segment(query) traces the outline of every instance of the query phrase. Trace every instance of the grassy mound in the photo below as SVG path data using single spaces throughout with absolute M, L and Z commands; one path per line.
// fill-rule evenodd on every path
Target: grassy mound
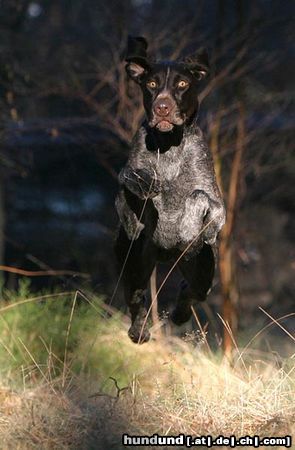
M 127 337 L 126 318 L 118 313 L 106 318 L 106 309 L 100 301 L 83 298 L 76 293 L 43 295 L 31 299 L 24 285 L 18 293 L 4 293 L 7 301 L 0 310 L 2 330 L 0 344 L 1 381 L 0 402 L 0 448 L 27 449 L 122 449 L 121 438 L 123 433 L 138 435 L 177 435 L 181 433 L 186 435 L 243 436 L 247 435 L 272 436 L 294 434 L 295 409 L 294 358 L 283 360 L 273 360 L 271 355 L 248 350 L 243 355 L 237 350 L 233 365 L 207 352 L 206 346 L 201 343 L 195 345 L 174 337 L 163 337 L 141 346 L 134 345 Z

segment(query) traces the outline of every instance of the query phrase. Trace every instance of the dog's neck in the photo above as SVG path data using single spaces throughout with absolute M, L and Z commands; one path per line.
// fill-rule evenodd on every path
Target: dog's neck
M 154 128 L 149 127 L 147 123 L 142 124 L 146 130 L 146 147 L 148 151 L 154 152 L 159 151 L 160 153 L 164 153 L 168 151 L 172 147 L 176 147 L 180 146 L 183 141 L 184 136 L 185 136 L 189 130 L 190 135 L 192 130 L 196 126 L 195 119 L 194 119 L 187 123 L 182 126 L 175 126 L 171 132 L 164 133 Z

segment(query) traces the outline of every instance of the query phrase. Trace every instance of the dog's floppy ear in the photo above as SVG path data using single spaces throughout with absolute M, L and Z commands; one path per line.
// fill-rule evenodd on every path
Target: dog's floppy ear
M 127 73 L 135 82 L 140 83 L 141 79 L 141 76 L 145 73 L 149 66 L 147 60 L 147 49 L 148 45 L 146 39 L 143 37 L 136 37 L 128 36 L 128 40 L 127 51 L 125 59 L 127 63 L 126 68 Z
M 188 70 L 195 76 L 196 76 L 198 80 L 200 80 L 208 76 L 210 72 L 210 69 L 208 53 L 206 49 L 204 48 L 200 48 L 195 54 L 185 57 L 184 61 L 183 61 Z

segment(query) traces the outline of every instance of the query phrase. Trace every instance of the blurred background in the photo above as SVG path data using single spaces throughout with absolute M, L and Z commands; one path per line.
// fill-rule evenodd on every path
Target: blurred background
M 199 86 L 201 104 L 199 120 L 212 150 L 218 179 L 227 203 L 229 221 L 221 237 L 221 262 L 209 303 L 211 311 L 222 311 L 233 328 L 245 329 L 263 317 L 259 305 L 276 317 L 294 312 L 295 284 L 295 161 L 292 107 L 294 103 L 294 3 L 275 0 L 244 1 L 240 0 L 108 0 L 0 0 L 0 119 L 0 262 L 3 287 L 17 289 L 20 278 L 29 275 L 32 291 L 49 288 L 90 290 L 93 294 L 104 295 L 106 303 L 113 297 L 113 306 L 124 309 L 121 288 L 113 295 L 118 279 L 112 250 L 118 224 L 114 202 L 117 189 L 117 174 L 127 158 L 130 141 L 143 117 L 139 88 L 127 80 L 124 68 L 124 56 L 128 33 L 148 38 L 150 54 L 156 58 L 178 58 L 192 53 L 203 45 L 209 50 L 212 67 L 211 78 Z M 173 271 L 161 293 L 159 310 L 167 309 L 179 279 Z M 168 267 L 161 267 L 158 272 L 158 284 L 163 279 Z M 295 330 L 293 317 L 285 322 L 286 329 Z

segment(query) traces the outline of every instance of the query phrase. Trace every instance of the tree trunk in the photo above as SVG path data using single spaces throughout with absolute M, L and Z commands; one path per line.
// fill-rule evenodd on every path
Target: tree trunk
M 4 191 L 2 179 L 1 174 L 0 176 L 0 265 L 4 265 L 4 260 L 5 240 L 4 236 L 5 220 L 5 216 L 4 195 Z
M 243 104 L 239 101 L 238 108 L 237 133 L 236 138 L 235 154 L 231 167 L 229 184 L 227 192 L 225 194 L 222 180 L 220 150 L 220 132 L 222 115 L 220 107 L 210 128 L 210 132 L 211 140 L 210 145 L 214 161 L 217 182 L 221 191 L 226 196 L 227 202 L 227 220 L 220 234 L 219 259 L 219 268 L 222 302 L 222 317 L 224 321 L 224 328 L 223 347 L 225 356 L 230 358 L 231 356 L 238 325 L 237 310 L 237 305 L 239 296 L 237 286 L 235 260 L 235 251 L 232 238 L 234 229 L 235 218 L 238 200 L 238 194 L 245 138 L 245 116 Z
M 222 299 L 222 316 L 225 323 L 223 346 L 225 356 L 230 358 L 232 353 L 238 324 L 237 311 L 238 296 L 239 297 L 236 280 L 235 251 L 232 236 L 233 236 L 235 219 L 238 200 L 238 194 L 240 183 L 240 178 L 245 139 L 245 114 L 243 104 L 239 101 L 238 108 L 238 115 L 237 132 L 235 153 L 231 169 L 227 200 L 227 220 L 225 225 L 222 230 L 219 251 L 219 266 L 221 287 Z

